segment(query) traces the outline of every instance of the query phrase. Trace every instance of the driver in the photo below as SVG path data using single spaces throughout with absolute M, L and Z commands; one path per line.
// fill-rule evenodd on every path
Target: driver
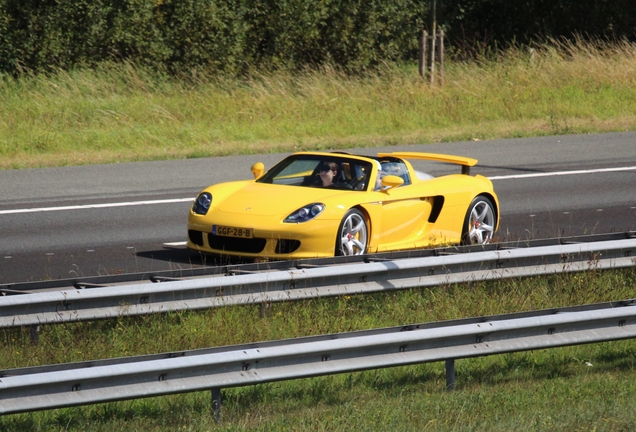
M 334 178 L 336 178 L 339 169 L 338 165 L 334 162 L 322 162 L 318 169 L 322 187 L 330 187 L 334 186 Z

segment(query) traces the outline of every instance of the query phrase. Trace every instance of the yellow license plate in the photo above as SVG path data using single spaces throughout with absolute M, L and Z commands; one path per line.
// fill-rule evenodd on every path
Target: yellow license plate
M 242 228 L 222 226 L 212 225 L 212 234 L 214 235 L 231 237 L 242 238 L 253 238 L 253 230 L 248 228 Z

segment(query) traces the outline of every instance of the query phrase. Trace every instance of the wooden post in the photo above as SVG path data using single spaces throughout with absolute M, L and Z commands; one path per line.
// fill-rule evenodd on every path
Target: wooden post
M 419 47 L 418 72 L 422 79 L 429 81 L 431 85 L 435 83 L 436 74 L 435 71 L 435 64 L 438 63 L 438 70 L 437 75 L 440 86 L 444 84 L 444 39 L 445 35 L 443 30 L 438 30 L 433 34 L 429 35 L 426 30 L 421 30 L 419 38 Z
M 439 78 L 439 82 L 440 86 L 444 84 L 444 31 L 439 29 L 438 33 L 438 48 Z
M 436 54 L 435 33 L 433 32 L 431 36 L 429 36 L 430 41 L 430 46 L 429 65 L 428 69 L 430 84 L 434 84 L 435 78 L 435 60 Z
M 430 29 L 431 33 L 430 38 L 431 42 L 429 59 L 430 58 L 429 68 L 429 72 L 430 84 L 434 84 L 435 78 L 435 61 L 436 51 L 435 47 L 436 37 L 436 0 L 432 0 L 430 12 Z
M 418 66 L 419 74 L 422 79 L 426 79 L 426 53 L 428 34 L 426 30 L 422 30 L 420 34 L 419 43 L 419 59 Z

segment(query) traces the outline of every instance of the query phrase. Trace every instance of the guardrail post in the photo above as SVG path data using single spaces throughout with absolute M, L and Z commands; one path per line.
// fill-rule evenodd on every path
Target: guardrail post
M 269 302 L 264 301 L 260 303 L 260 314 L 261 318 L 263 318 L 267 317 L 270 307 L 270 306 Z
M 212 413 L 214 416 L 217 423 L 221 423 L 221 405 L 222 407 L 221 388 L 214 388 L 211 390 L 212 406 Z
M 454 390 L 455 386 L 455 363 L 454 365 L 455 360 L 453 359 L 450 359 L 446 360 L 446 389 L 449 390 Z
M 40 325 L 31 325 L 30 328 L 30 334 L 31 344 L 33 345 L 37 345 L 39 341 Z

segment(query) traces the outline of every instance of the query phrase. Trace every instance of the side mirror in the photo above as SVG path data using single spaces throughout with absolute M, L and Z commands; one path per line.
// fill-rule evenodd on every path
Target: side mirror
M 258 163 L 254 163 L 251 167 L 251 170 L 253 174 L 255 179 L 257 179 L 263 175 L 264 171 L 264 164 L 260 162 L 256 162 Z
M 401 186 L 404 182 L 404 180 L 400 177 L 393 175 L 388 175 L 384 177 L 383 177 L 381 182 L 383 187 L 383 190 L 387 190 L 387 189 Z

